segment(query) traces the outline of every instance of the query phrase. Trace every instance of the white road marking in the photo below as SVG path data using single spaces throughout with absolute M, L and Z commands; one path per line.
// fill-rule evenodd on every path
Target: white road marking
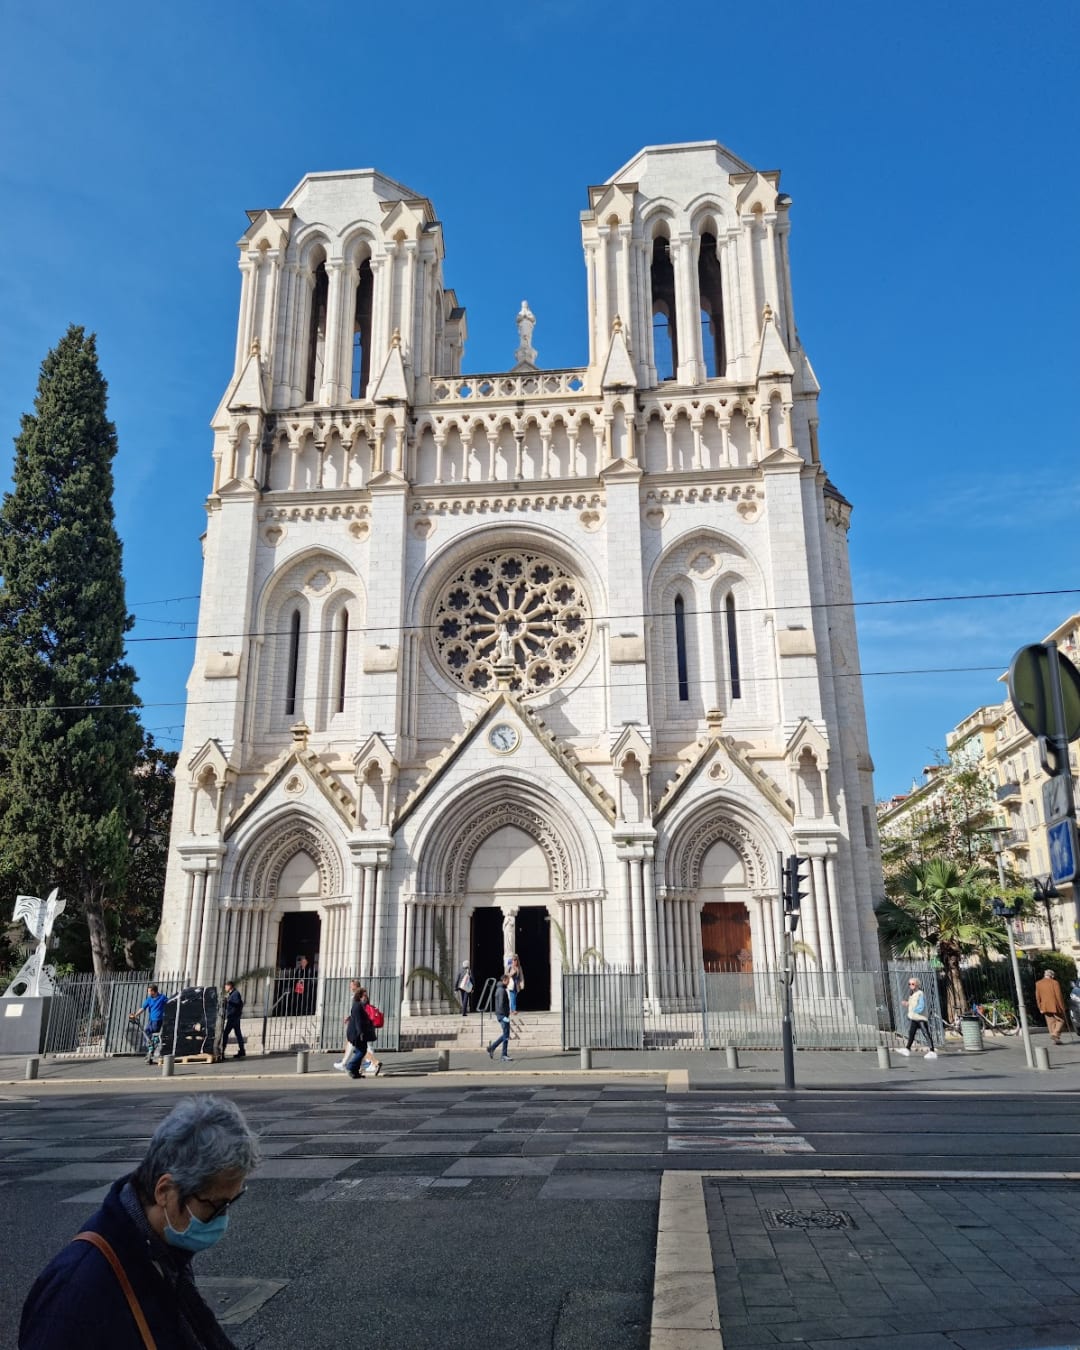
M 714 1104 L 668 1103 L 668 1149 L 673 1152 L 680 1151 L 754 1152 L 769 1156 L 791 1153 L 811 1153 L 816 1150 L 803 1136 L 795 1133 L 795 1125 L 781 1113 L 778 1103 L 765 1101 Z

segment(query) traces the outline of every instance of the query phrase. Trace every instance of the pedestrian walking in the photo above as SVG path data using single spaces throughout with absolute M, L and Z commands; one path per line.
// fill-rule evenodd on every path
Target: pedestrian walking
M 1053 1043 L 1057 1045 L 1061 1044 L 1061 1036 L 1066 1027 L 1064 997 L 1059 983 L 1052 969 L 1046 969 L 1042 978 L 1036 981 L 1035 987 L 1037 1007 L 1043 1015 Z
M 511 975 L 505 973 L 500 979 L 495 989 L 493 1012 L 501 1027 L 501 1036 L 486 1047 L 489 1058 L 493 1059 L 497 1048 L 502 1047 L 500 1062 L 509 1062 L 511 1058 L 508 1054 L 510 1035 L 510 1019 L 511 1005 L 509 988 Z
M 369 1046 L 360 1070 L 370 1076 L 378 1076 L 382 1071 L 382 1064 L 374 1055 Z M 346 1027 L 346 1037 L 341 1060 L 334 1063 L 333 1068 L 339 1071 L 346 1070 L 352 1047 L 347 1037 L 347 1030 L 350 1020 L 350 1014 L 346 1015 L 343 1020 Z M 370 1007 L 370 1001 L 359 980 L 354 978 L 350 980 L 350 1013 L 352 1004 L 360 993 L 364 994 L 366 1006 Z M 376 1030 L 372 1023 L 372 1029 L 373 1037 Z
M 345 1062 L 345 1070 L 353 1080 L 361 1078 L 361 1067 L 367 1055 L 368 1045 L 375 1037 L 375 1030 L 367 1013 L 367 989 L 358 988 L 352 1002 L 346 1036 L 351 1050 Z
M 156 1056 L 160 1055 L 164 1013 L 168 1000 L 167 996 L 161 994 L 157 985 L 152 983 L 147 986 L 147 995 L 139 1009 L 129 1015 L 129 1021 L 139 1022 L 145 1012 L 147 1019 L 144 1034 L 147 1065 L 155 1065 Z
M 507 971 L 509 978 L 508 988 L 511 1014 L 516 1014 L 518 996 L 525 986 L 524 972 L 517 953 L 513 953 L 507 963 Z
M 913 977 L 909 981 L 909 995 L 905 1002 L 909 1023 L 906 1047 L 899 1048 L 897 1053 L 906 1056 L 910 1055 L 917 1032 L 921 1029 L 928 1044 L 925 1059 L 937 1059 L 937 1055 L 930 1030 L 926 996 L 919 980 Z
M 23 1306 L 18 1344 L 21 1350 L 144 1350 L 237 1350 L 195 1288 L 190 1266 L 194 1254 L 215 1244 L 227 1230 L 230 1208 L 244 1193 L 245 1179 L 258 1162 L 257 1139 L 237 1106 L 228 1099 L 206 1095 L 182 1099 L 158 1126 L 136 1171 L 114 1182 L 102 1204 L 73 1239 L 47 1265 L 32 1287 Z
M 461 1004 L 461 1012 L 463 1017 L 468 1015 L 470 1007 L 470 998 L 474 985 L 469 961 L 464 961 L 460 968 L 455 985 L 455 989 L 459 993 Z
M 224 1027 L 221 1051 L 224 1060 L 230 1034 L 234 1034 L 237 1042 L 237 1059 L 246 1057 L 245 1041 L 242 1032 L 241 1023 L 244 1001 L 234 981 L 226 981 L 224 988 L 226 995 L 224 1013 Z

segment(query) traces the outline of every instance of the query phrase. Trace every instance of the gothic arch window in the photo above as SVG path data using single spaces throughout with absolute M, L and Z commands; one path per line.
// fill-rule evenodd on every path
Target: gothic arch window
M 374 279 L 370 259 L 364 259 L 359 265 L 356 285 L 353 324 L 351 381 L 351 397 L 358 400 L 365 397 L 370 375 Z
M 722 377 L 726 374 L 726 364 L 721 267 L 717 252 L 717 241 L 714 234 L 706 232 L 701 235 L 698 262 L 698 281 L 702 331 L 702 351 L 707 379 Z
M 742 698 L 742 683 L 739 656 L 738 627 L 735 596 L 730 591 L 724 599 L 724 633 L 730 696 L 733 701 Z
M 296 711 L 300 662 L 301 640 L 301 615 L 298 607 L 290 613 L 288 625 L 285 692 L 285 715 L 289 717 L 294 716 Z
M 676 594 L 674 602 L 674 616 L 678 696 L 680 702 L 689 702 L 689 682 L 685 606 L 682 594 Z
M 312 402 L 316 399 L 322 382 L 326 348 L 328 288 L 328 277 L 325 261 L 320 261 L 314 269 L 312 281 L 307 351 L 307 364 L 305 380 L 305 401 Z
M 675 276 L 669 241 L 661 232 L 654 237 L 650 273 L 653 327 L 654 355 L 658 379 L 662 381 L 675 379 L 678 367 L 678 349 Z
M 342 608 L 335 625 L 335 659 L 333 665 L 335 685 L 333 704 L 337 713 L 344 713 L 346 704 L 348 663 L 349 617 L 348 608 Z

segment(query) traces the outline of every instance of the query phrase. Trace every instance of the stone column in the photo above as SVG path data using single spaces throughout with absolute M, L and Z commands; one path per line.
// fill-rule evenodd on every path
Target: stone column
M 655 1011 L 659 1011 L 660 1004 L 659 971 L 660 964 L 658 942 L 654 866 L 654 852 L 652 848 L 644 847 L 642 865 L 643 901 L 645 924 L 645 948 L 647 983 L 646 991 L 650 1006 Z
M 183 973 L 186 978 L 196 979 L 199 964 L 204 910 L 204 900 L 206 885 L 206 871 L 200 868 L 192 872 L 192 902 L 190 916 L 190 927 L 188 932 Z
M 594 275 L 596 282 L 595 321 L 597 332 L 597 342 L 596 363 L 601 366 L 606 359 L 611 336 L 611 329 L 613 318 L 610 308 L 610 298 L 608 294 L 609 267 L 608 262 L 609 250 L 611 246 L 609 226 L 598 226 L 599 243 Z
M 373 869 L 374 898 L 373 909 L 373 933 L 371 949 L 371 968 L 369 973 L 373 975 L 381 973 L 383 964 L 385 916 L 385 865 L 376 865 Z
M 349 288 L 345 285 L 347 266 L 342 259 L 326 262 L 328 280 L 323 377 L 321 396 L 323 402 L 334 405 L 342 401 L 340 378 L 343 337 L 343 292 Z M 316 399 L 320 398 L 320 390 L 315 390 Z
M 823 857 L 813 856 L 811 860 L 811 870 L 813 881 L 813 897 L 818 923 L 820 946 L 820 960 L 819 967 L 823 973 L 835 971 L 835 963 L 832 941 L 832 929 L 828 909 L 828 900 L 824 861 Z
M 843 934 L 838 911 L 837 899 L 836 852 L 828 852 L 824 860 L 825 874 L 831 932 L 833 939 L 835 964 L 838 972 L 846 969 L 843 947 Z

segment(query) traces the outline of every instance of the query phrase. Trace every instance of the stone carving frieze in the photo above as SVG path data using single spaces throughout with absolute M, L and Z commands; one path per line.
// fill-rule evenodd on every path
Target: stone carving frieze
M 730 818 L 714 817 L 704 821 L 677 841 L 673 883 L 673 887 L 681 891 L 693 894 L 699 889 L 703 861 L 710 848 L 719 840 L 728 843 L 739 856 L 746 869 L 747 881 L 751 890 L 764 888 L 768 877 L 766 860 L 760 845 L 748 829 Z
M 465 894 L 472 862 L 479 847 L 496 830 L 508 826 L 515 826 L 533 838 L 542 849 L 549 865 L 553 892 L 565 892 L 571 880 L 571 861 L 563 843 L 544 816 L 520 803 L 507 801 L 485 810 L 480 821 L 458 836 L 446 856 L 443 871 L 447 891 L 454 895 Z
M 276 897 L 281 875 L 288 863 L 300 852 L 305 852 L 315 861 L 319 874 L 319 897 L 340 897 L 344 890 L 340 860 L 335 849 L 323 834 L 308 823 L 298 823 L 282 832 L 272 832 L 270 839 L 260 847 L 256 845 L 257 851 L 243 871 L 242 895 L 254 897 L 258 900 Z

